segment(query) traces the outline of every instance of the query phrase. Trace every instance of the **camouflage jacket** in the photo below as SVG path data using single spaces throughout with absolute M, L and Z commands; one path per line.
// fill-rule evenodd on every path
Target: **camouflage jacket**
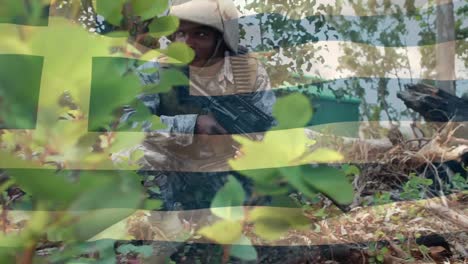
M 154 131 L 149 131 L 150 123 L 146 122 L 143 126 L 145 132 L 157 132 L 166 133 L 170 135 L 177 136 L 176 141 L 178 144 L 187 145 L 192 143 L 197 118 L 198 114 L 183 114 L 170 116 L 164 115 L 160 115 L 161 121 L 167 126 L 164 130 Z M 266 71 L 262 64 L 258 63 L 254 90 L 255 92 L 250 102 L 266 114 L 271 116 L 272 112 L 272 107 L 276 100 L 274 93 L 271 91 L 270 82 Z M 229 94 L 236 97 L 233 73 L 230 66 L 230 61 L 226 55 L 218 72 L 209 81 L 205 83 L 209 90 L 206 92 L 212 95 L 220 95 Z M 162 66 L 156 61 L 151 61 L 139 66 L 135 71 L 143 85 L 158 83 L 160 80 L 158 73 L 146 73 L 148 69 L 155 68 L 159 68 Z M 161 105 L 161 94 L 143 94 L 138 97 L 152 112 L 156 114 Z M 135 112 L 132 108 L 122 117 L 121 121 L 124 121 Z
M 141 162 L 142 170 L 175 171 L 198 171 L 202 172 L 230 170 L 227 160 L 235 155 L 234 140 L 229 136 L 221 136 L 205 137 L 194 133 L 198 114 L 165 115 L 160 113 L 161 104 L 165 94 L 143 94 L 137 97 L 149 108 L 153 114 L 160 116 L 162 122 L 166 125 L 165 129 L 154 131 L 150 130 L 152 124 L 146 120 L 142 125 L 144 132 L 147 132 L 147 136 L 143 144 L 116 154 L 112 159 L 119 160 L 119 156 L 127 156 L 133 151 L 140 148 L 145 154 Z M 271 89 L 269 80 L 266 70 L 260 63 L 256 63 L 257 71 L 255 78 L 252 95 L 249 100 L 258 109 L 270 116 L 272 115 L 272 108 L 276 100 L 274 93 Z M 234 78 L 229 59 L 226 57 L 220 62 L 221 66 L 209 80 L 204 83 L 210 95 L 219 95 L 238 96 L 234 82 Z M 151 61 L 138 67 L 135 71 L 143 84 L 151 84 L 160 82 L 158 71 L 149 75 L 148 70 L 155 67 L 160 69 L 161 65 L 156 61 Z M 121 122 L 126 122 L 130 116 L 136 112 L 134 109 L 129 108 L 121 118 Z

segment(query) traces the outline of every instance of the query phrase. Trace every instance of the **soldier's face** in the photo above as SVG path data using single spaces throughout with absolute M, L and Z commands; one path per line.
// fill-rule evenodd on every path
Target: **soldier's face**
M 173 40 L 179 42 L 184 42 L 193 49 L 195 53 L 195 57 L 190 65 L 199 67 L 203 66 L 207 66 L 212 63 L 215 61 L 208 61 L 212 57 L 217 58 L 222 56 L 222 49 L 221 45 L 217 50 L 216 47 L 218 41 L 222 41 L 220 38 L 220 33 L 214 29 L 206 26 L 195 23 L 181 20 L 179 28 L 173 35 Z

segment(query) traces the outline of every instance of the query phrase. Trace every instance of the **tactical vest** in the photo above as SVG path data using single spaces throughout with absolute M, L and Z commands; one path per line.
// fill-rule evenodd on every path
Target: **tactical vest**
M 191 100 L 190 90 L 190 86 L 177 86 L 172 88 L 169 92 L 160 94 L 160 104 L 156 114 L 161 115 L 171 116 L 189 114 L 207 114 L 209 111 L 205 105 L 201 105 L 199 101 Z M 235 93 L 238 94 L 255 92 L 256 87 L 255 87 L 257 76 L 258 60 L 254 57 L 248 54 L 246 48 L 240 47 L 238 54 L 231 54 L 229 58 L 234 79 Z

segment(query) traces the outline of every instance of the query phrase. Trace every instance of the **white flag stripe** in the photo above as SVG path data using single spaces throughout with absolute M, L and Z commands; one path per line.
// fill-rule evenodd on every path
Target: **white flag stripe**
M 314 43 L 310 43 L 298 46 L 297 54 L 301 54 L 308 51 L 313 51 L 315 58 L 322 56 L 325 60 L 325 64 L 312 62 L 311 68 L 307 71 L 307 63 L 305 63 L 302 70 L 307 73 L 327 81 L 345 78 L 386 78 L 444 80 L 454 80 L 450 74 L 437 76 L 435 70 L 425 75 L 427 65 L 422 62 L 421 57 L 420 50 L 425 49 L 434 50 L 439 47 L 443 49 L 446 46 L 454 45 L 459 46 L 467 40 L 460 40 L 458 41 L 448 42 L 434 45 L 410 47 L 385 47 L 341 41 L 322 41 Z M 402 56 L 404 63 L 407 58 L 409 67 L 405 66 L 395 68 L 388 72 L 384 71 L 379 71 L 372 67 L 366 71 L 364 67 L 369 68 L 369 62 L 365 56 L 370 52 L 380 54 L 374 62 L 376 67 L 382 67 L 386 63 L 391 64 L 393 59 L 396 59 L 388 54 L 397 54 Z M 362 51 L 362 57 L 355 56 L 353 60 L 357 62 L 358 66 L 351 71 L 348 69 L 339 69 L 345 65 L 340 60 L 345 54 L 345 47 L 354 49 L 358 49 Z M 468 80 L 468 70 L 464 63 L 461 59 L 457 58 L 455 66 L 456 80 Z M 282 50 L 270 50 L 272 51 L 259 52 L 257 56 L 264 54 L 270 56 L 281 56 L 284 60 L 284 65 L 293 60 L 287 57 L 282 54 Z M 358 68 L 361 61 L 362 68 Z
M 414 201 L 405 201 L 355 209 L 351 212 L 322 220 L 312 221 L 308 227 L 291 227 L 280 238 L 270 241 L 256 237 L 253 233 L 249 233 L 253 245 L 270 246 L 289 246 L 352 243 L 360 243 L 381 240 L 382 236 L 378 234 L 383 232 L 389 239 L 397 239 L 397 234 L 410 235 L 427 232 L 444 233 L 451 233 L 468 231 L 468 207 L 461 201 L 449 202 L 450 206 L 444 205 L 440 198 L 434 198 Z M 107 228 L 89 240 L 90 241 L 105 239 L 130 240 L 149 240 L 175 242 L 185 242 L 194 226 L 198 230 L 203 227 L 211 225 L 219 220 L 209 209 L 200 209 L 198 210 L 172 211 L 159 211 L 137 210 L 130 216 Z M 6 214 L 10 223 L 18 223 L 29 220 L 36 211 L 7 210 Z M 115 209 L 110 208 L 90 211 L 71 212 L 43 211 L 45 213 L 56 214 L 69 213 L 73 215 L 84 214 L 102 215 L 119 213 L 129 209 Z M 283 214 L 287 213 L 308 215 L 300 208 L 261 207 Z M 0 240 L 0 247 L 12 247 L 9 240 Z M 152 239 L 146 237 L 150 229 L 157 230 Z M 414 211 L 422 212 L 415 215 L 407 212 L 409 207 Z M 248 212 L 260 207 L 243 207 Z M 11 229 L 9 234 L 16 234 L 19 230 Z M 426 225 L 423 230 L 418 223 Z M 206 239 L 198 243 L 207 243 Z
M 298 0 L 296 5 L 293 1 L 288 1 L 284 0 L 284 4 L 279 3 L 283 7 L 280 12 L 284 14 L 288 13 L 290 18 L 298 19 L 318 14 L 326 14 L 320 7 L 321 5 L 334 7 L 338 1 L 324 0 L 319 0 L 315 1 L 315 5 L 313 7 L 306 10 L 303 9 L 297 10 L 299 5 L 304 2 Z M 391 15 L 396 13 L 396 8 L 390 8 L 386 10 L 382 7 L 371 11 L 369 8 L 371 1 L 362 1 L 365 10 L 360 10 L 358 14 L 353 8 L 353 1 L 347 0 L 341 2 L 342 8 L 339 9 L 335 8 L 329 10 L 333 11 L 328 15 L 358 16 L 387 15 Z M 438 5 L 447 4 L 450 0 L 427 1 L 425 0 L 414 0 L 414 7 L 418 9 L 423 9 L 436 6 Z M 240 8 L 239 13 L 243 16 L 257 14 L 259 11 L 245 9 L 246 3 L 249 3 L 253 1 L 236 0 L 234 1 Z M 398 6 L 401 10 L 406 10 L 405 5 L 406 0 L 392 0 L 392 7 Z M 455 0 L 453 2 L 455 6 L 465 4 L 464 0 Z M 295 13 L 292 11 L 296 8 Z
M 380 122 L 370 125 L 374 122 L 340 122 L 314 126 L 305 129 L 299 128 L 271 131 L 267 132 L 272 140 L 258 142 L 266 150 L 285 148 L 285 142 L 291 142 L 286 148 L 302 148 L 305 142 L 296 142 L 289 140 L 303 134 L 316 141 L 322 147 L 347 153 L 342 159 L 332 161 L 339 163 L 377 163 L 381 162 L 377 157 L 387 152 L 392 146 L 385 134 L 381 138 L 367 139 L 363 136 L 359 138 L 341 137 L 344 141 L 329 142 L 325 145 L 321 144 L 321 135 L 316 132 L 327 131 L 333 133 L 359 128 L 363 130 L 378 127 L 390 128 L 390 122 Z M 235 149 L 232 145 L 231 135 L 203 135 L 203 148 L 221 149 L 223 148 L 229 150 L 211 158 L 188 157 L 185 150 L 175 150 L 170 153 L 166 150 L 167 156 L 162 159 L 157 149 L 146 150 L 147 159 L 156 161 L 152 166 L 160 171 L 212 172 L 217 171 L 231 171 L 226 161 L 234 158 Z M 110 162 L 102 164 L 86 163 L 87 157 L 83 155 L 82 162 L 71 162 L 67 168 L 71 170 L 77 169 L 82 170 L 136 170 L 141 167 L 137 164 L 128 167 L 125 163 L 119 164 Z M 275 161 L 266 159 L 261 162 L 251 162 L 236 170 L 246 170 L 272 168 L 278 168 L 308 164 L 312 161 L 296 161 L 292 164 L 288 157 L 275 157 Z M 28 162 L 15 162 L 8 153 L 0 152 L 5 159 L 0 159 L 0 167 L 6 169 L 44 168 L 40 164 Z M 186 138 L 187 134 L 179 134 L 153 133 L 151 138 L 157 138 L 155 146 L 167 146 L 178 138 Z M 460 145 L 444 153 L 445 161 L 458 158 L 463 153 L 468 150 L 466 146 Z M 401 130 L 405 139 L 411 140 L 414 135 L 410 127 L 411 121 L 401 121 Z M 113 161 L 118 162 L 120 156 L 128 156 L 130 151 L 136 151 L 140 148 L 134 146 L 129 149 L 124 149 L 113 154 Z M 368 151 L 372 150 L 375 155 L 364 155 L 360 153 L 351 151 L 356 143 L 365 146 Z M 266 133 L 250 133 L 251 137 L 263 137 Z M 453 124 L 468 128 L 468 122 L 459 122 Z M 196 153 L 196 147 L 200 148 L 202 144 L 191 148 L 190 153 Z M 419 126 L 431 127 L 431 123 L 424 123 Z M 317 163 L 321 163 L 320 157 L 317 157 Z M 322 134 L 326 137 L 331 134 Z M 94 153 L 89 153 L 90 157 Z

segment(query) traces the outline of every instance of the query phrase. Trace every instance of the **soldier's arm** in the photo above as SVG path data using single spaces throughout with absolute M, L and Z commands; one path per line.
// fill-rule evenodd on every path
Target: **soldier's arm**
M 270 80 L 268 75 L 263 65 L 260 62 L 258 65 L 257 76 L 255 86 L 255 93 L 252 98 L 252 102 L 259 110 L 263 111 L 266 115 L 272 116 L 273 106 L 276 101 L 276 97 L 271 87 Z M 276 121 L 273 121 L 272 126 L 276 125 Z
M 186 115 L 179 115 L 171 116 L 159 115 L 162 123 L 166 125 L 166 129 L 159 130 L 156 132 L 165 132 L 175 136 L 176 138 L 176 142 L 185 145 L 191 144 L 193 140 L 193 136 L 198 115 L 192 114 L 188 114 Z M 142 65 L 135 70 L 135 73 L 139 78 L 143 85 L 153 84 L 159 82 L 159 77 L 157 73 L 147 73 L 143 71 L 151 67 L 155 68 L 160 67 L 159 63 L 152 61 Z M 160 106 L 160 98 L 159 94 L 146 94 L 138 96 L 138 99 L 142 101 L 151 112 L 156 115 Z M 120 121 L 125 123 L 130 117 L 137 110 L 129 108 L 122 117 Z M 144 132 L 155 132 L 151 130 L 152 125 L 150 121 L 144 121 L 142 127 Z

